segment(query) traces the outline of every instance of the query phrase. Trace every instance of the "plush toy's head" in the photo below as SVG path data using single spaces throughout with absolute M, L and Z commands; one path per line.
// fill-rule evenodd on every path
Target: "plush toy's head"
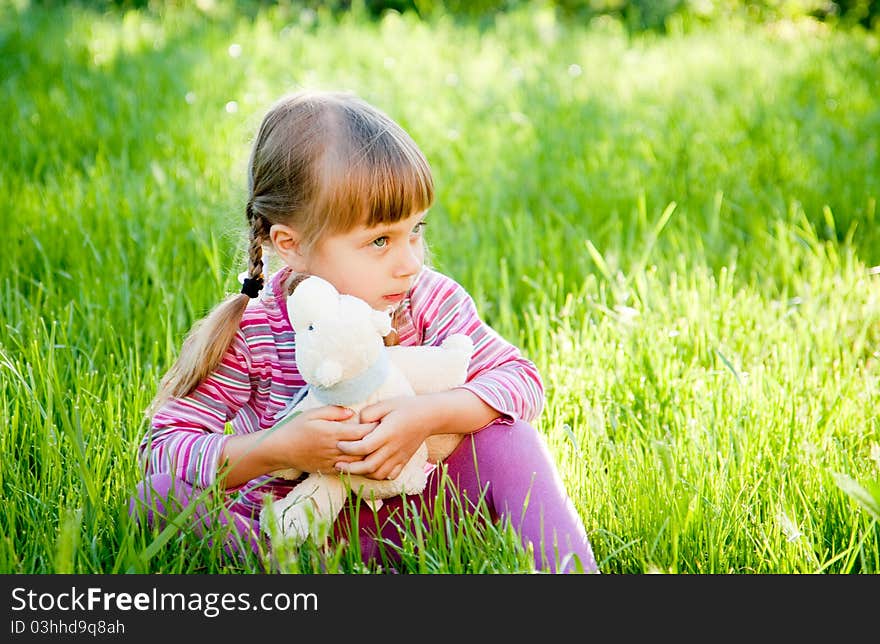
M 367 303 L 359 298 L 341 294 L 327 281 L 316 276 L 310 276 L 299 283 L 287 301 L 288 312 L 296 335 L 296 359 L 299 370 L 306 382 L 327 388 L 358 376 L 376 362 L 384 348 L 383 337 L 391 332 L 391 320 L 388 314 L 371 308 Z

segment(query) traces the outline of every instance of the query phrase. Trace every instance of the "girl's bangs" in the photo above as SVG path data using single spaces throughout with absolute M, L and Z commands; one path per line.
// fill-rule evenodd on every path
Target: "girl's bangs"
M 371 228 L 383 224 L 394 223 L 426 210 L 432 205 L 434 196 L 433 181 L 429 167 L 423 156 L 406 149 L 398 149 L 395 154 L 387 154 L 380 158 L 375 155 L 366 155 L 339 174 L 325 204 L 327 214 L 328 232 L 347 232 L 361 225 Z

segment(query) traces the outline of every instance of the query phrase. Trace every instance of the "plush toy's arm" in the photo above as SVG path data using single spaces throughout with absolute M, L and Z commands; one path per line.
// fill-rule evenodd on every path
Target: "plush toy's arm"
M 466 382 L 469 363 L 473 349 L 473 345 L 469 337 L 463 334 L 456 334 L 447 338 L 441 346 L 392 346 L 387 348 L 391 362 L 403 372 L 416 394 L 433 393 L 447 390 Z

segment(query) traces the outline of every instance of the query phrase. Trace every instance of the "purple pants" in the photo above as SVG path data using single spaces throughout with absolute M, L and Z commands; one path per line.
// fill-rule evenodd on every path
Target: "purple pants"
M 426 489 L 421 495 L 385 499 L 383 505 L 376 512 L 362 502 L 356 512 L 344 507 L 334 526 L 336 537 L 348 538 L 352 518 L 356 514 L 362 557 L 365 562 L 380 560 L 380 553 L 387 557 L 393 548 L 382 548 L 382 541 L 401 546 L 400 532 L 393 517 L 402 513 L 404 501 L 410 508 L 414 502 L 423 512 L 432 512 L 441 488 L 448 504 L 452 504 L 450 482 L 471 507 L 484 503 L 492 520 L 506 519 L 519 534 L 525 547 L 533 546 L 535 567 L 556 572 L 576 572 L 579 564 L 585 572 L 599 572 L 585 529 L 566 491 L 542 436 L 528 423 L 517 421 L 512 424 L 494 423 L 475 433 L 468 435 L 442 465 L 448 477 L 447 484 L 441 484 L 441 467 L 436 468 L 429 477 Z M 130 514 L 136 514 L 139 504 L 145 506 L 147 521 L 152 524 L 162 523 L 162 517 L 154 516 L 153 507 L 161 515 L 187 506 L 193 495 L 193 487 L 167 474 L 155 474 L 140 483 L 130 505 Z M 213 519 L 204 506 L 197 507 L 194 513 L 195 529 L 200 530 L 218 520 L 230 529 L 232 550 L 246 544 L 256 551 L 261 541 L 258 516 L 234 503 L 227 506 L 228 511 Z

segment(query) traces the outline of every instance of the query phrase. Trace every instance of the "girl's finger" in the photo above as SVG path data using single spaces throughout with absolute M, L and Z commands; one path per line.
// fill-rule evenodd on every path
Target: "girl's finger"
M 367 439 L 348 441 L 338 441 L 336 447 L 344 454 L 362 457 L 369 455 L 375 448 L 371 444 L 368 438 Z
M 354 412 L 348 408 L 336 405 L 329 405 L 314 409 L 309 412 L 312 416 L 312 418 L 331 421 L 340 421 L 350 419 Z
M 336 462 L 336 468 L 340 471 L 355 475 L 372 476 L 377 466 L 382 460 L 374 455 L 366 459 L 351 463 Z
M 390 411 L 385 403 L 381 401 L 380 402 L 370 405 L 361 410 L 360 418 L 362 422 L 378 422 Z
M 337 440 L 355 442 L 360 440 L 367 436 L 377 427 L 378 423 L 361 423 L 355 424 L 343 423 L 338 427 Z

